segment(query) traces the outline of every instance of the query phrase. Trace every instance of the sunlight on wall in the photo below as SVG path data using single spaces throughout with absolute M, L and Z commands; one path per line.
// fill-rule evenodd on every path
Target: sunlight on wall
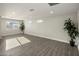
M 6 39 L 6 51 L 13 48 L 20 46 L 27 43 L 32 42 L 30 40 L 24 37 L 15 37 L 17 38 Z

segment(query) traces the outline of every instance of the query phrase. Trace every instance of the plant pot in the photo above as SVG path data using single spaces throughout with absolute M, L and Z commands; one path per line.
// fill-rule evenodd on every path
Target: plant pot
M 73 48 L 75 46 L 75 42 L 71 40 L 70 43 L 70 44 Z

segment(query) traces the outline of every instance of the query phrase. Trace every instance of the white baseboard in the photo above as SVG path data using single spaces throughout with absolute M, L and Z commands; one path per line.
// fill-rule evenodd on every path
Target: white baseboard
M 27 33 L 28 35 L 33 35 L 34 36 L 46 38 L 52 40 L 61 41 L 59 42 L 70 43 L 68 41 L 60 40 L 62 39 L 53 38 L 45 36 L 42 36 L 34 34 Z M 25 34 L 26 34 L 26 33 L 25 33 Z

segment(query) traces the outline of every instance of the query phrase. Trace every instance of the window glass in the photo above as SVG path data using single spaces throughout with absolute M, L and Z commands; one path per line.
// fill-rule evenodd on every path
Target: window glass
M 7 24 L 7 28 L 15 29 L 18 28 L 18 22 L 16 21 L 8 21 Z

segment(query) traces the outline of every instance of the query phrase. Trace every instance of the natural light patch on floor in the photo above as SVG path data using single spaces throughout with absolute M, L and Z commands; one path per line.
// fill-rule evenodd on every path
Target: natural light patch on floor
M 24 37 L 18 37 L 16 38 L 22 45 L 30 42 L 31 41 Z
M 17 38 L 10 38 L 12 39 L 7 39 L 6 42 L 6 50 L 8 50 L 17 46 L 20 46 L 19 42 L 15 39 Z
M 17 38 L 6 39 L 6 51 L 10 49 L 14 48 L 18 46 L 20 46 L 27 43 L 32 42 L 30 40 L 24 37 L 15 37 Z

